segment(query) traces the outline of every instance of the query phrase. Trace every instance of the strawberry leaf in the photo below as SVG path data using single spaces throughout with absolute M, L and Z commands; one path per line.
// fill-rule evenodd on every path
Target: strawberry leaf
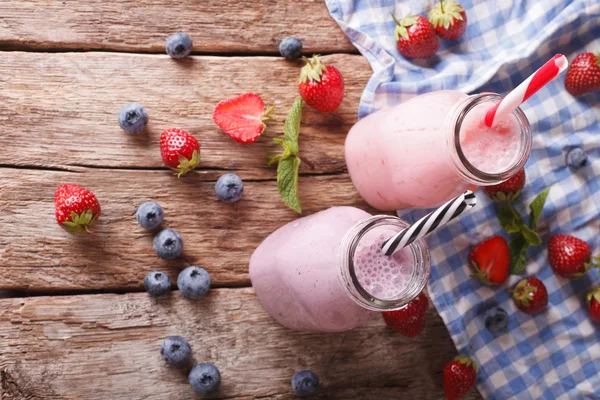
M 277 170 L 277 178 L 278 188 L 284 202 L 289 208 L 298 213 L 302 213 L 298 195 L 298 175 L 300 160 L 298 157 L 293 156 L 280 159 Z
M 509 245 L 510 257 L 511 261 L 510 268 L 510 274 L 518 274 L 522 273 L 525 269 L 526 265 L 526 254 L 527 250 L 530 246 L 525 238 L 522 233 L 517 234 L 519 235 L 514 236 Z
M 548 195 L 551 188 L 547 188 L 538 194 L 538 195 L 532 202 L 529 207 L 531 212 L 530 217 L 529 225 L 533 231 L 537 231 L 538 222 L 541 215 Z

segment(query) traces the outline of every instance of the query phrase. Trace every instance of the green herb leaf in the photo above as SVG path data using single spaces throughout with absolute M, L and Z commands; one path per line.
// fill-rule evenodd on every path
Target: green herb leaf
M 514 213 L 511 210 L 509 206 L 503 205 L 500 207 L 498 216 L 500 223 L 507 233 L 516 233 L 521 231 L 521 225 L 518 220 L 514 217 Z
M 518 274 L 522 273 L 525 269 L 527 263 L 526 256 L 526 252 L 529 247 L 529 245 L 522 234 L 517 234 L 511 241 L 509 245 L 510 256 L 511 260 L 510 271 L 511 274 Z
M 526 225 L 522 225 L 521 229 L 521 233 L 527 243 L 531 246 L 537 246 L 541 244 L 542 243 L 541 239 L 538 234 L 527 226 Z
M 287 206 L 298 213 L 302 213 L 298 195 L 298 172 L 300 164 L 300 159 L 294 156 L 292 156 L 279 160 L 277 171 L 277 178 L 278 188 L 284 202 Z
M 298 140 L 299 134 L 303 101 L 301 97 L 298 97 L 294 102 L 288 114 L 285 122 L 284 131 L 284 139 L 287 145 L 283 147 L 288 149 L 292 155 L 297 155 L 299 150 Z
M 529 207 L 531 212 L 530 215 L 530 219 L 529 223 L 532 230 L 537 231 L 538 222 L 541 215 L 548 195 L 551 188 L 547 188 L 538 194 L 538 195 L 532 202 Z

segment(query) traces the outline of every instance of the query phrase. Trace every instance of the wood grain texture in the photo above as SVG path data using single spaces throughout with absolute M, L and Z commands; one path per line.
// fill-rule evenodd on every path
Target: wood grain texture
M 6 48 L 53 49 L 95 49 L 140 52 L 164 52 L 167 36 L 177 31 L 184 31 L 190 34 L 194 42 L 194 52 L 261 52 L 278 53 L 278 44 L 283 37 L 292 35 L 302 39 L 306 53 L 341 52 L 357 52 L 330 16 L 323 0 L 300 0 L 290 1 L 268 0 L 180 0 L 175 3 L 163 0 L 131 0 L 109 1 L 81 0 L 26 0 L 0 3 L 0 45 Z
M 380 400 L 405 398 L 442 399 L 441 372 L 444 364 L 457 354 L 440 318 L 430 309 L 425 330 L 417 338 L 407 339 L 387 328 L 379 317 L 365 326 L 343 334 L 301 333 L 283 329 L 265 312 L 251 289 L 220 289 L 211 291 L 206 298 L 191 302 L 174 293 L 165 298 L 153 299 L 144 294 L 20 298 L 0 300 L 0 396 L 3 400 L 26 399 L 175 399 L 196 398 L 187 382 L 187 368 L 177 369 L 164 364 L 159 354 L 160 343 L 168 335 L 181 335 L 189 339 L 196 362 L 214 362 L 222 373 L 222 388 L 211 398 L 228 399 L 291 399 L 290 378 L 299 369 L 312 369 L 321 381 L 319 399 L 345 399 Z M 467 399 L 480 398 L 474 390 Z
M 3 139 L 0 155 L 0 164 L 73 169 L 76 165 L 115 168 L 159 168 L 163 166 L 158 145 L 161 131 L 173 127 L 183 128 L 195 136 L 201 144 L 201 168 L 233 169 L 253 172 L 254 177 L 264 176 L 268 169 L 265 158 L 281 149 L 271 138 L 281 136 L 286 115 L 298 93 L 297 82 L 301 65 L 270 57 L 193 57 L 177 63 L 166 56 L 94 53 L 49 54 L 12 52 L 0 56 L 0 133 Z M 315 165 L 314 171 L 303 165 L 303 171 L 318 172 L 337 172 L 345 170 L 343 146 L 346 134 L 356 120 L 359 98 L 371 72 L 363 57 L 350 55 L 336 55 L 323 58 L 340 68 L 345 77 L 347 90 L 342 106 L 333 113 L 324 114 L 305 107 L 299 147 L 304 157 Z M 252 91 L 260 94 L 267 105 L 275 104 L 274 120 L 259 142 L 249 145 L 238 144 L 221 131 L 212 120 L 213 107 L 220 101 L 235 95 Z M 118 127 L 117 114 L 121 106 L 132 101 L 139 102 L 147 108 L 150 118 L 147 134 L 128 135 Z
M 82 169 L 78 172 L 47 171 L 0 168 L 0 180 L 3 184 L 0 193 L 0 289 L 39 291 L 140 289 L 146 272 L 159 269 L 167 271 L 175 282 L 178 271 L 188 265 L 203 265 L 211 274 L 215 285 L 238 286 L 249 284 L 248 263 L 253 250 L 269 233 L 298 216 L 283 204 L 274 181 L 246 181 L 243 199 L 236 204 L 225 204 L 215 199 L 214 184 L 221 172 L 206 171 L 178 179 L 169 171 L 153 171 Z M 101 202 L 102 214 L 92 236 L 73 236 L 62 230 L 55 222 L 53 198 L 56 188 L 62 183 L 77 183 L 93 191 Z M 325 176 L 306 176 L 300 178 L 300 197 L 305 216 L 333 206 L 352 205 L 376 213 L 363 202 L 346 174 Z M 139 227 L 135 218 L 136 207 L 148 200 L 158 201 L 165 210 L 165 225 L 180 232 L 184 240 L 184 254 L 181 259 L 167 262 L 158 258 L 152 250 L 152 234 Z M 273 169 L 268 172 L 274 180 L 276 173 Z M 243 180 L 247 176 L 240 171 Z

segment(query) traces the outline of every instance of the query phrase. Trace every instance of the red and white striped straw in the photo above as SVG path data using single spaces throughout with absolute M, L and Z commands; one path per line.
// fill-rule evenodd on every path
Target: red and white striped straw
M 541 67 L 527 79 L 514 89 L 503 99 L 486 113 L 485 122 L 488 127 L 491 127 L 496 116 L 501 117 L 507 115 L 518 107 L 530 97 L 556 77 L 568 67 L 568 60 L 563 54 L 557 54 Z

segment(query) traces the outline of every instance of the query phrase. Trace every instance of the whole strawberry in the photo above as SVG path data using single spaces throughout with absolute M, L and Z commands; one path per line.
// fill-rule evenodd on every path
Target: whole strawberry
M 535 314 L 545 310 L 548 303 L 548 294 L 545 285 L 538 279 L 534 277 L 529 277 L 519 281 L 512 292 L 512 296 L 517 307 L 522 311 L 528 314 Z
M 397 44 L 398 51 L 406 57 L 413 58 L 428 58 L 433 56 L 439 48 L 440 43 L 433 26 L 428 20 L 421 16 L 413 16 L 410 13 L 399 22 L 392 13 L 392 17 L 397 25 L 394 33 Z
M 389 327 L 407 337 L 416 337 L 423 329 L 425 324 L 427 311 L 429 306 L 429 302 L 426 296 L 422 292 L 416 298 L 403 308 L 399 310 L 382 313 L 384 320 Z
M 592 260 L 592 253 L 589 245 L 582 240 L 572 236 L 559 234 L 551 237 L 548 246 L 548 252 L 549 262 L 554 272 L 560 276 L 569 279 L 575 279 L 584 275 L 591 267 L 595 267 L 597 259 Z
M 172 128 L 162 132 L 160 140 L 160 147 L 162 159 L 165 165 L 175 171 L 178 177 L 184 175 L 188 172 L 193 170 L 199 165 L 200 159 L 200 146 L 197 140 L 190 134 L 180 129 Z
M 90 230 L 97 220 L 101 213 L 101 207 L 95 195 L 90 191 L 80 186 L 72 184 L 68 184 L 59 186 L 55 193 L 54 199 L 56 220 L 58 224 L 66 230 L 72 233 L 90 233 Z
M 247 144 L 252 143 L 257 140 L 266 128 L 265 122 L 270 119 L 269 115 L 275 107 L 271 107 L 265 111 L 264 103 L 259 95 L 252 93 L 247 93 L 219 102 L 215 108 L 213 114 L 213 119 L 218 126 L 233 139 L 240 143 Z
M 457 356 L 454 360 L 446 364 L 443 371 L 443 384 L 445 396 L 449 400 L 458 400 L 469 392 L 475 384 L 478 370 L 478 365 L 468 356 Z
M 596 322 L 600 323 L 600 288 L 596 288 L 589 291 L 586 296 L 586 309 L 591 319 Z
M 453 40 L 457 39 L 464 34 L 466 30 L 467 18 L 463 7 L 455 1 L 446 1 L 440 0 L 429 13 L 429 20 L 435 29 L 438 36 L 447 40 Z
M 327 66 L 320 61 L 319 56 L 315 55 L 310 59 L 304 58 L 307 63 L 301 70 L 300 78 L 298 88 L 300 95 L 307 104 L 319 111 L 324 112 L 331 112 L 337 109 L 342 102 L 344 95 L 344 80 L 342 75 L 337 68 L 331 66 Z
M 511 178 L 497 185 L 487 186 L 483 187 L 482 189 L 489 197 L 498 202 L 508 200 L 510 201 L 518 199 L 526 181 L 526 174 L 524 169 L 521 169 Z
M 494 236 L 475 245 L 471 249 L 468 255 L 468 260 L 475 272 L 472 276 L 477 278 L 487 285 L 498 285 L 504 282 L 509 275 L 510 261 L 510 254 L 509 247 L 505 239 L 501 236 Z
M 565 79 L 565 87 L 568 92 L 575 96 L 598 90 L 600 89 L 600 52 L 593 53 L 589 52 L 577 55 L 568 68 Z

